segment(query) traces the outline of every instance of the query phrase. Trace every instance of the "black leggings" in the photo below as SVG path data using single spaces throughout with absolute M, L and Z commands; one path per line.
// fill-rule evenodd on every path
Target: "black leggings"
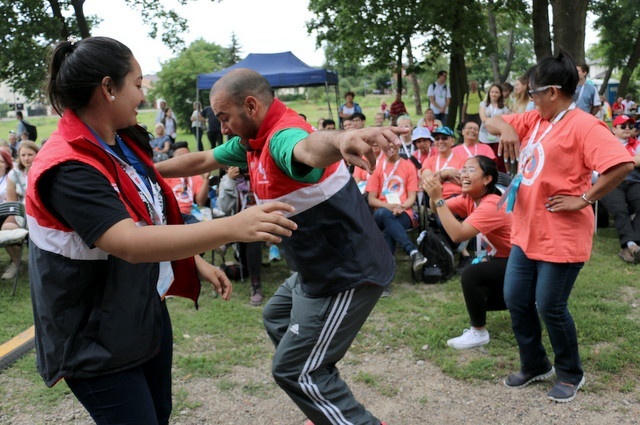
M 463 272 L 461 276 L 461 284 L 466 305 L 470 319 L 471 325 L 475 327 L 484 327 L 486 324 L 486 311 L 506 310 L 503 292 L 504 279 L 508 258 L 492 258 L 491 260 L 468 266 Z

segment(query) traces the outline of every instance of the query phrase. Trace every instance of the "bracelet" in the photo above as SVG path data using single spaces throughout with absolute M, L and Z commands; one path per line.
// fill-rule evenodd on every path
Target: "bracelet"
M 594 201 L 589 200 L 587 197 L 586 192 L 582 194 L 581 199 L 588 203 L 588 204 L 593 205 L 594 203 Z

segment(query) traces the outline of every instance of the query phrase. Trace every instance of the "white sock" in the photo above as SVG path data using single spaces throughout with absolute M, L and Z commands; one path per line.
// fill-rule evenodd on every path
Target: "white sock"
M 409 253 L 409 256 L 412 257 L 419 251 L 416 249 L 415 249 L 413 250 Z
M 631 248 L 633 246 L 637 246 L 637 245 L 634 241 L 631 241 L 627 242 L 627 248 Z

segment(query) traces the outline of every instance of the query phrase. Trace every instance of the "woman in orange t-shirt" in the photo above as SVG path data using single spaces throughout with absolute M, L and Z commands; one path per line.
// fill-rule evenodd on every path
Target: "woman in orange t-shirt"
M 443 227 L 451 239 L 457 243 L 476 238 L 476 259 L 461 273 L 461 283 L 467 309 L 470 317 L 471 327 L 465 330 L 461 336 L 447 340 L 447 344 L 456 349 L 466 349 L 486 345 L 490 340 L 489 333 L 486 329 L 486 314 L 488 310 L 504 310 L 503 282 L 510 249 L 511 215 L 507 215 L 505 209 L 496 207 L 500 198 L 496 189 L 498 171 L 495 162 L 487 156 L 479 155 L 468 159 L 461 171 L 462 195 L 451 198 L 445 202 L 442 195 L 442 186 L 437 178 L 428 178 L 422 186 L 430 198 L 431 209 L 437 213 Z M 461 223 L 457 217 L 465 219 Z
M 555 57 L 545 58 L 530 70 L 530 94 L 537 109 L 520 114 L 504 115 L 488 119 L 485 125 L 492 134 L 500 134 L 500 149 L 505 160 L 514 160 L 519 151 L 518 165 L 519 171 L 508 190 L 507 208 L 513 210 L 512 247 L 505 277 L 504 296 L 511 316 L 514 333 L 519 346 L 521 364 L 520 371 L 509 375 L 504 382 L 507 387 L 523 387 L 534 381 L 548 379 L 557 373 L 557 383 L 547 394 L 549 399 L 558 402 L 570 402 L 585 381 L 579 354 L 576 328 L 568 307 L 568 299 L 579 272 L 590 255 L 594 225 L 593 203 L 618 185 L 633 167 L 632 159 L 602 121 L 576 108 L 572 99 L 578 80 L 576 66 L 570 56 L 562 52 Z M 555 356 L 555 368 L 549 359 L 541 340 L 542 329 L 540 317 L 544 322 Z M 602 175 L 592 187 L 591 179 L 593 169 Z

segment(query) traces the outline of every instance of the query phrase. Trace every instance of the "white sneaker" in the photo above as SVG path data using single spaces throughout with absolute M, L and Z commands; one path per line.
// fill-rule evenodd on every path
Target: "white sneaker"
M 18 270 L 18 266 L 16 262 L 11 262 L 1 277 L 1 279 L 6 280 L 12 279 L 15 277 Z
M 447 345 L 453 348 L 458 349 L 466 349 L 478 347 L 488 344 L 490 342 L 490 338 L 489 334 L 487 330 L 477 330 L 473 328 L 469 329 L 465 329 L 462 335 L 458 337 L 447 340 Z

